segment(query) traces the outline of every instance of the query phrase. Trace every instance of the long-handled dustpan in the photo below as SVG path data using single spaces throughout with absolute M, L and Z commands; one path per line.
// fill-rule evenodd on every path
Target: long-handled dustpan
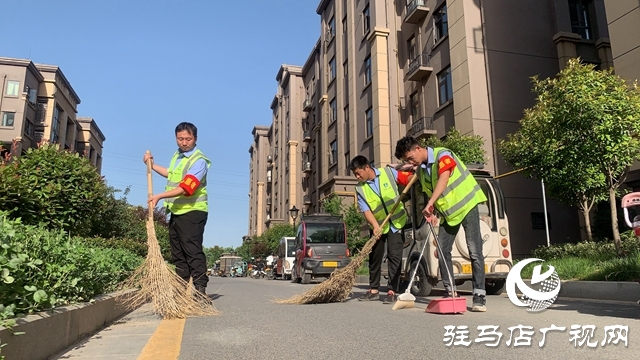
M 445 266 L 450 283 L 450 296 L 451 297 L 431 300 L 424 312 L 432 313 L 447 314 L 463 313 L 467 311 L 466 300 L 461 297 L 457 297 L 453 290 L 454 284 L 454 280 L 448 266 Z M 432 234 L 433 234 L 439 256 L 444 259 L 443 253 L 439 245 L 438 239 L 432 224 L 428 220 L 428 225 Z
M 411 275 L 411 279 L 409 283 L 407 288 L 404 293 L 399 295 L 395 304 L 393 305 L 392 310 L 411 308 L 415 307 L 415 296 L 410 293 L 411 289 L 414 279 L 419 267 L 421 266 L 421 260 L 423 256 L 424 251 L 429 240 L 429 236 L 427 236 L 422 247 L 416 266 Z

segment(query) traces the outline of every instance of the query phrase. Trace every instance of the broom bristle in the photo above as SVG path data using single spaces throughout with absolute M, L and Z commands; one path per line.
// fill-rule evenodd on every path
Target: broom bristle
M 144 263 L 138 267 L 130 277 L 121 284 L 121 289 L 139 289 L 124 296 L 122 302 L 128 309 L 135 309 L 151 300 L 153 312 L 160 315 L 165 319 L 184 318 L 188 316 L 198 316 L 219 315 L 212 302 L 205 294 L 192 290 L 192 281 L 188 283 L 176 274 L 165 262 L 158 243 L 153 222 L 148 220 L 147 224 L 148 244 L 148 252 Z
M 342 302 L 347 300 L 352 292 L 352 289 L 355 284 L 357 271 L 368 257 L 379 236 L 374 236 L 367 241 L 359 253 L 345 268 L 335 269 L 328 279 L 310 289 L 304 293 L 296 295 L 288 299 L 278 299 L 274 300 L 275 303 L 284 304 L 313 304 L 337 302 Z

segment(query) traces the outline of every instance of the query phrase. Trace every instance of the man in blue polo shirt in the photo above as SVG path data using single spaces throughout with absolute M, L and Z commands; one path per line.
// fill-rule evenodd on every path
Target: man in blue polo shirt
M 359 208 L 370 226 L 372 234 L 381 234 L 379 239 L 374 246 L 369 256 L 370 290 L 358 299 L 364 301 L 379 300 L 380 296 L 378 288 L 380 283 L 381 267 L 384 255 L 384 246 L 387 245 L 389 279 L 388 292 L 383 302 L 384 304 L 393 303 L 397 300 L 395 293 L 399 291 L 400 269 L 402 261 L 403 241 L 401 230 L 406 225 L 407 217 L 404 207 L 401 203 L 392 214 L 387 224 L 381 228 L 382 223 L 392 209 L 400 193 L 397 185 L 398 179 L 406 180 L 411 174 L 407 172 L 400 172 L 390 167 L 373 169 L 365 156 L 356 156 L 351 162 L 349 168 L 360 182 L 356 187 Z
M 196 289 L 205 295 L 208 282 L 206 259 L 203 249 L 203 236 L 208 215 L 208 201 L 206 185 L 206 175 L 211 162 L 196 146 L 197 136 L 197 129 L 195 125 L 184 121 L 176 127 L 175 132 L 178 149 L 174 154 L 168 168 L 153 164 L 153 170 L 167 179 L 166 191 L 149 198 L 149 206 L 154 208 L 162 198 L 167 209 L 171 215 L 169 223 L 169 232 L 172 262 L 176 267 L 176 273 L 187 282 L 192 278 Z M 146 153 L 143 159 L 145 163 L 154 158 Z

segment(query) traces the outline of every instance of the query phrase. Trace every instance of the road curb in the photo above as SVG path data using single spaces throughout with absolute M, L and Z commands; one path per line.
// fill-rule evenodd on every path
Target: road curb
M 621 301 L 626 302 L 637 302 L 640 298 L 640 283 L 636 282 L 616 282 L 594 281 L 562 281 L 558 298 L 577 298 L 603 300 Z
M 558 298 L 572 298 L 581 299 L 604 300 L 626 302 L 636 302 L 640 300 L 640 283 L 636 282 L 619 282 L 562 280 Z M 358 275 L 356 278 L 356 285 L 369 285 L 369 275 Z M 457 287 L 458 290 L 463 290 L 472 291 L 471 281 L 467 281 L 462 285 Z M 381 285 L 386 286 L 386 279 L 381 278 Z M 435 288 L 443 288 L 440 281 Z M 530 280 L 525 280 L 526 285 L 530 285 Z
M 9 359 L 46 359 L 93 333 L 133 310 L 125 307 L 120 301 L 126 295 L 135 290 L 128 290 L 97 296 L 92 303 L 82 303 L 57 308 L 50 312 L 43 312 L 17 319 L 17 325 L 11 330 L 0 326 L 0 343 L 8 344 L 1 348 L 1 355 Z M 13 335 L 12 331 L 25 333 L 21 335 Z

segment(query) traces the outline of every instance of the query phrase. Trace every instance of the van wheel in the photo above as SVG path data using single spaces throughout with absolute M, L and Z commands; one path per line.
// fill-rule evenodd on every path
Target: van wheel
M 302 284 L 309 284 L 311 281 L 311 274 L 310 274 L 307 273 L 303 275 L 301 281 Z
M 429 296 L 432 290 L 432 286 L 426 274 L 426 270 L 422 264 L 421 264 L 416 274 L 413 282 L 410 291 L 414 296 L 419 297 Z M 418 263 L 416 258 L 411 263 L 409 277 L 413 272 Z M 408 282 L 404 282 L 402 291 L 405 291 L 407 286 L 408 286 Z
M 490 282 L 486 282 L 485 285 L 485 289 L 487 294 L 490 295 L 499 295 L 503 293 L 505 286 L 506 281 L 507 280 L 503 279 L 502 280 L 498 280 Z

